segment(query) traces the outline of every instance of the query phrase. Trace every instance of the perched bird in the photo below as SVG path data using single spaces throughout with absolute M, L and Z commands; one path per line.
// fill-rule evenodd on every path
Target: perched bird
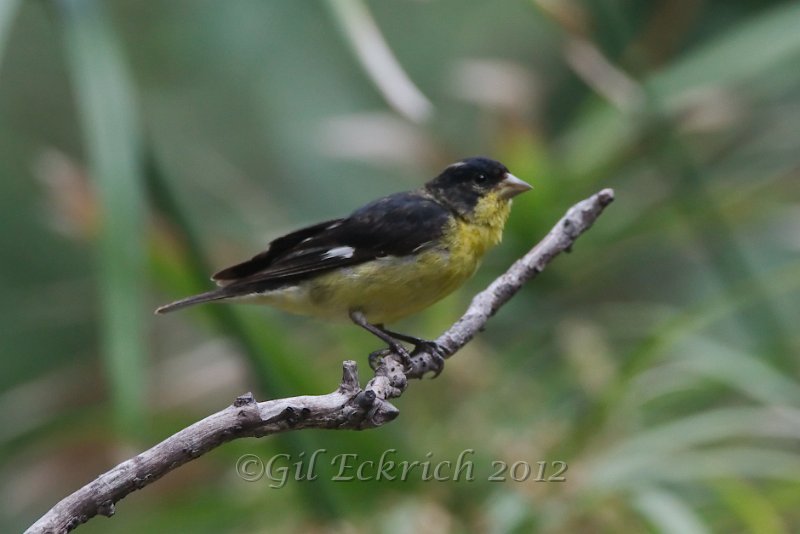
M 165 313 L 203 302 L 230 301 L 266 304 L 289 312 L 329 319 L 349 319 L 387 343 L 390 349 L 407 361 L 410 355 L 400 342 L 414 344 L 415 352 L 425 351 L 434 356 L 441 369 L 443 351 L 435 343 L 387 330 L 383 325 L 420 311 L 448 295 L 472 276 L 485 252 L 500 241 L 513 197 L 530 189 L 530 185 L 511 174 L 503 164 L 487 158 L 477 157 L 453 163 L 418 190 L 397 193 L 372 201 L 344 218 L 329 220 L 295 231 L 272 241 L 267 250 L 246 261 L 220 271 L 211 277 L 219 288 L 162 306 L 155 313 Z M 370 356 L 370 364 L 380 350 Z

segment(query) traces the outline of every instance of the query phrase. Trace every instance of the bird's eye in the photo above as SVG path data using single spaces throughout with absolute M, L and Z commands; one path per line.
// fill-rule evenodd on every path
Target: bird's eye
M 476 176 L 475 181 L 476 183 L 481 184 L 486 183 L 487 179 L 487 176 L 484 174 L 480 174 Z

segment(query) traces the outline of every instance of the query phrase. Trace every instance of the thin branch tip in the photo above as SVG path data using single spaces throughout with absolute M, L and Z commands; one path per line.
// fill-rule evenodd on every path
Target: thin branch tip
M 356 391 L 360 389 L 360 384 L 359 380 L 357 363 L 353 360 L 347 360 L 343 362 L 343 369 L 342 380 L 339 388 L 343 391 Z
M 610 188 L 606 188 L 597 193 L 598 200 L 603 207 L 605 207 L 612 203 L 615 199 L 615 193 L 614 189 Z
M 235 407 L 241 407 L 246 405 L 255 404 L 256 402 L 252 392 L 248 392 L 239 396 L 234 400 L 233 405 Z

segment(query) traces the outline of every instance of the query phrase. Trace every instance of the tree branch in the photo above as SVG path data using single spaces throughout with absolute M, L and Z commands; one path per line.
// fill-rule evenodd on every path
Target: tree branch
M 420 378 L 437 365 L 433 356 L 423 353 L 414 356 L 410 367 L 405 369 L 399 356 L 390 353 L 383 357 L 376 367 L 373 378 L 361 389 L 355 361 L 344 361 L 341 384 L 336 391 L 325 395 L 296 397 L 259 402 L 249 393 L 237 398 L 232 405 L 184 429 L 139 455 L 116 466 L 58 503 L 28 529 L 29 533 L 67 533 L 98 514 L 110 516 L 114 514 L 114 505 L 128 494 L 144 487 L 171 471 L 226 442 L 243 437 L 260 437 L 303 428 L 348 429 L 357 430 L 378 427 L 396 418 L 400 411 L 387 400 L 399 396 L 406 390 L 408 378 Z M 577 238 L 590 227 L 614 197 L 613 189 L 606 189 L 574 205 L 539 243 L 473 299 L 465 314 L 435 341 L 445 350 L 447 359 L 466 345 L 496 312 L 529 280 L 535 277 L 562 251 L 569 250 Z

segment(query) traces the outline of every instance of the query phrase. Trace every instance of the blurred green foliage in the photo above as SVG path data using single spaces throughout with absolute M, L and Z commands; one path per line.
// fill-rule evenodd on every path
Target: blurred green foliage
M 157 319 L 149 311 L 159 303 L 206 287 L 209 272 L 257 252 L 272 238 L 299 225 L 343 214 L 374 197 L 417 186 L 453 160 L 481 153 L 501 160 L 536 188 L 516 202 L 504 241 L 465 289 L 402 325 L 403 330 L 432 338 L 453 321 L 476 292 L 537 241 L 572 203 L 603 187 L 615 187 L 618 200 L 576 247 L 508 304 L 437 380 L 411 384 L 396 422 L 372 432 L 309 432 L 229 443 L 121 502 L 114 519 L 97 518 L 81 528 L 85 532 L 193 531 L 200 532 L 733 532 L 788 533 L 800 530 L 800 334 L 800 68 L 800 6 L 793 1 L 387 0 L 272 1 L 0 0 L 0 280 L 4 297 L 0 302 L 0 531 L 21 530 L 61 498 L 113 465 L 252 390 L 258 398 L 329 392 L 337 384 L 342 359 L 354 358 L 366 369 L 366 355 L 377 347 L 372 337 L 349 325 L 331 325 L 256 308 L 211 306 Z M 316 448 L 375 460 L 392 447 L 398 461 L 453 460 L 465 449 L 475 449 L 476 481 L 332 482 L 329 462 L 316 481 L 290 481 L 282 490 L 238 478 L 234 464 L 241 454 L 309 456 Z M 488 482 L 494 462 L 568 462 L 565 482 Z

